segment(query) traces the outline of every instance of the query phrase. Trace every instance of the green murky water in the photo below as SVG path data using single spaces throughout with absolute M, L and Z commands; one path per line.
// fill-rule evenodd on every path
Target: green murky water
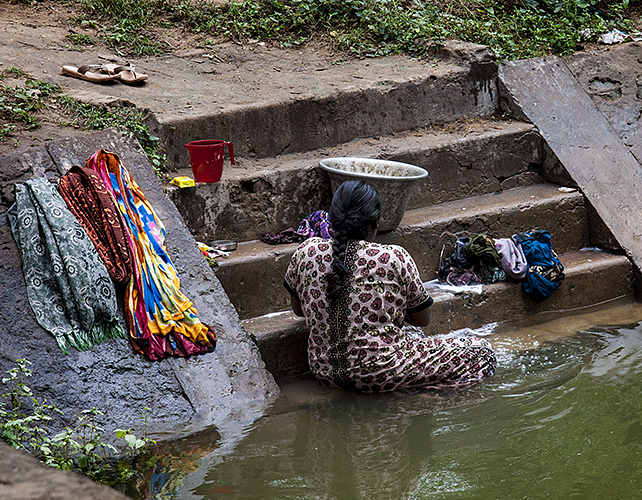
M 627 305 L 605 311 L 560 320 L 535 327 L 497 328 L 489 337 L 498 349 L 499 368 L 493 377 L 479 386 L 453 393 L 362 395 L 327 389 L 306 377 L 281 382 L 284 396 L 267 415 L 234 439 L 202 436 L 168 446 L 152 474 L 138 486 L 140 497 L 194 499 L 519 499 L 642 499 L 642 306 Z

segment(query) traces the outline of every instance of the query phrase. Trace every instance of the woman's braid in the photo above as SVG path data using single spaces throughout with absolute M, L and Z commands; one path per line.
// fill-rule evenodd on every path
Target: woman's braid
M 349 272 L 344 263 L 348 240 L 352 239 L 359 240 L 365 239 L 376 226 L 381 210 L 380 202 L 376 191 L 363 181 L 346 181 L 335 192 L 329 214 L 334 234 L 334 239 L 332 249 L 333 260 L 331 265 L 331 269 L 327 276 L 327 298 L 331 305 L 336 304 L 349 276 Z
M 327 280 L 327 296 L 330 303 L 333 304 L 337 302 L 346 279 L 348 271 L 344 264 L 345 255 L 348 239 L 347 235 L 342 229 L 334 230 L 334 237 L 332 249 L 333 260 L 331 266 L 331 271 L 328 275 Z

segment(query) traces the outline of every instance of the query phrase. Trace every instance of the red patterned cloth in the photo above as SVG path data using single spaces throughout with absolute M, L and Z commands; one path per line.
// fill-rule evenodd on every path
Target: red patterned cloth
M 84 167 L 74 166 L 59 180 L 59 191 L 69 209 L 87 232 L 113 281 L 118 285 L 124 286 L 129 282 L 132 271 L 132 261 L 126 237 L 126 230 L 115 201 L 96 172 Z

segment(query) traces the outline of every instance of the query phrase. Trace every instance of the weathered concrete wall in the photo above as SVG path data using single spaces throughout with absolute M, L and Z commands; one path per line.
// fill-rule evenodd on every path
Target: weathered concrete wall
M 30 384 L 38 398 L 45 398 L 65 413 L 64 425 L 72 424 L 80 410 L 96 406 L 107 414 L 98 423 L 110 432 L 117 427 L 138 427 L 144 407 L 151 408 L 149 429 L 152 433 L 166 431 L 182 435 L 214 424 L 223 434 L 234 432 L 257 417 L 279 391 L 272 377 L 266 370 L 255 345 L 242 328 L 235 311 L 217 279 L 205 261 L 173 204 L 163 193 L 161 184 L 138 143 L 115 130 L 97 133 L 85 138 L 54 142 L 47 146 L 0 158 L 0 177 L 2 200 L 0 207 L 0 287 L 4 301 L 0 314 L 0 373 L 13 367 L 15 358 L 26 358 L 33 363 L 33 376 Z M 83 353 L 72 350 L 66 356 L 59 351 L 52 336 L 39 327 L 27 301 L 20 260 L 5 213 L 11 201 L 10 188 L 12 183 L 43 175 L 54 179 L 74 164 L 83 164 L 100 147 L 118 153 L 167 228 L 166 247 L 178 271 L 183 292 L 193 301 L 203 321 L 215 327 L 219 338 L 215 351 L 207 355 L 154 362 L 135 354 L 126 340 L 110 341 Z
M 304 217 L 318 210 L 328 208 L 332 197 L 328 175 L 314 164 L 310 165 L 303 163 L 301 168 L 266 171 L 254 175 L 211 183 L 200 183 L 192 188 L 181 189 L 170 186 L 166 191 L 182 215 L 194 237 L 206 243 L 218 239 L 228 239 L 244 241 L 260 238 L 262 234 L 297 226 Z
M 617 240 L 639 269 L 642 264 L 642 219 L 638 216 L 642 210 L 642 170 L 633 155 L 614 131 L 608 120 L 598 111 L 589 97 L 561 59 L 552 57 L 510 62 L 501 66 L 499 74 L 505 91 L 503 99 L 511 109 L 516 110 L 536 125 L 550 148 Z
M 392 155 L 388 159 L 412 164 L 424 168 L 429 172 L 429 176 L 416 184 L 413 188 L 408 205 L 408 210 L 421 207 L 542 182 L 542 140 L 538 132 L 533 128 L 521 123 L 493 126 L 492 122 L 488 125 L 489 130 L 482 134 L 463 137 L 443 143 L 437 143 L 421 149 Z
M 638 43 L 627 43 L 602 51 L 582 52 L 561 59 L 590 98 L 597 110 L 603 115 L 620 138 L 638 160 L 642 161 L 642 78 L 642 46 Z
M 384 159 L 409 163 L 427 169 L 429 176 L 413 185 L 407 209 L 411 209 L 542 182 L 542 139 L 532 125 L 506 120 L 479 120 L 473 125 L 463 123 L 451 125 L 453 130 L 414 130 L 374 139 L 356 140 L 346 144 L 305 153 L 263 159 L 241 158 L 234 167 L 225 164 L 222 180 L 215 183 L 199 183 L 193 188 L 166 187 L 166 191 L 179 210 L 193 235 L 202 242 L 218 239 L 249 240 L 258 239 L 262 234 L 297 226 L 304 217 L 319 209 L 328 209 L 331 201 L 330 179 L 317 165 L 322 158 L 348 156 Z M 181 175 L 192 175 L 185 170 Z

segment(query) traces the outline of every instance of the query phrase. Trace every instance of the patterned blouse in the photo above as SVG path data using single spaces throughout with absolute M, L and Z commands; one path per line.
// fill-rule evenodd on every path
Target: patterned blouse
M 476 339 L 443 339 L 410 337 L 402 329 L 406 312 L 418 312 L 432 305 L 433 300 L 424 288 L 415 263 L 406 250 L 399 246 L 351 240 L 347 244 L 344 261 L 350 275 L 336 306 L 329 307 L 326 297 L 326 280 L 332 264 L 332 240 L 312 238 L 302 243 L 293 256 L 284 280 L 285 288 L 300 300 L 310 333 L 308 341 L 308 359 L 311 370 L 319 380 L 327 385 L 364 392 L 390 391 L 403 387 L 423 387 L 439 385 L 458 385 L 464 382 L 476 381 L 491 373 L 495 365 L 494 355 L 487 341 Z

